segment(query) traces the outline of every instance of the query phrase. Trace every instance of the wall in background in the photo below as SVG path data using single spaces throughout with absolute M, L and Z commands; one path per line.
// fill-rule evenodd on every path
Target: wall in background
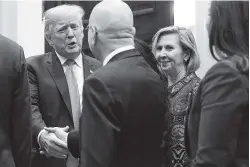
M 42 54 L 44 53 L 44 28 L 42 20 L 42 1 L 38 0 L 26 0 L 24 1 L 18 1 L 17 9 L 17 15 L 18 13 L 17 20 L 17 42 L 21 45 L 23 46 L 25 53 L 26 57 Z
M 210 0 L 205 1 L 193 0 L 188 0 L 184 1 L 180 0 L 175 0 L 174 9 L 175 22 L 174 24 L 179 26 L 183 26 L 190 29 L 193 33 L 196 40 L 197 47 L 201 61 L 201 65 L 197 72 L 197 75 L 202 78 L 203 78 L 209 68 L 216 62 L 212 57 L 209 50 L 208 41 L 208 35 L 206 27 L 207 22 L 208 18 L 208 12 L 210 5 Z
M 15 1 L 0 1 L 0 34 L 1 34 L 15 41 L 17 41 L 17 30 L 18 26 L 17 19 L 17 2 Z
M 25 56 L 28 57 L 35 55 L 44 53 L 44 36 L 42 20 L 42 1 L 38 0 L 20 0 L 18 1 L 0 1 L 0 34 L 1 34 L 11 39 L 19 44 L 24 48 Z
M 197 44 L 198 51 L 201 59 L 201 66 L 197 73 L 198 76 L 203 77 L 210 67 L 216 63 L 216 62 L 211 55 L 210 51 L 209 50 L 209 44 L 207 28 L 208 12 L 210 5 L 210 1 L 196 1 L 196 5 L 195 10 L 196 11 L 195 20 L 194 32 Z

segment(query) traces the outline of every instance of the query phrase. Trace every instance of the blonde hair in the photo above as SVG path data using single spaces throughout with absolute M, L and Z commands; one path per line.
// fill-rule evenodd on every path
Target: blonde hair
M 189 60 L 186 65 L 187 73 L 191 73 L 196 71 L 200 66 L 200 60 L 196 44 L 195 39 L 191 31 L 188 29 L 176 26 L 169 26 L 167 27 L 161 28 L 154 36 L 152 40 L 152 51 L 155 56 L 156 52 L 156 46 L 161 36 L 169 34 L 178 34 L 180 42 L 180 44 L 184 52 L 189 52 L 189 56 L 190 56 Z
M 47 36 L 51 34 L 51 24 L 52 26 L 55 22 L 54 16 L 59 14 L 66 15 L 76 15 L 82 23 L 82 19 L 85 13 L 82 7 L 77 5 L 71 4 L 63 4 L 65 5 L 60 5 L 52 8 L 44 12 L 43 16 L 43 20 L 45 27 L 44 25 L 44 30 L 45 36 Z M 83 24 L 82 27 L 83 29 Z

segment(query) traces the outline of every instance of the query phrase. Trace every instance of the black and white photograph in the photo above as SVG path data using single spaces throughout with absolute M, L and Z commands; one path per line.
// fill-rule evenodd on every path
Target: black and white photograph
M 47 0 L 0 0 L 0 167 L 249 167 L 249 0 L 236 1 L 214 0 L 164 0 L 160 1 L 106 0 L 53 1 Z

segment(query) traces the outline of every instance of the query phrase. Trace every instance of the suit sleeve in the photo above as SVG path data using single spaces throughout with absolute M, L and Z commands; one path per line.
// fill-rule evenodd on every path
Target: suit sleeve
M 17 167 L 29 167 L 31 164 L 31 145 L 32 141 L 31 136 L 31 120 L 30 99 L 29 90 L 26 61 L 25 61 L 23 49 L 20 46 L 20 53 L 18 61 L 16 63 L 16 70 L 15 88 L 13 92 L 12 110 L 11 117 L 11 135 L 12 143 L 13 156 Z
M 98 60 L 89 56 L 86 56 L 86 58 L 91 66 L 91 70 L 94 71 L 98 69 L 102 66 L 102 63 Z
M 70 131 L 68 135 L 67 142 L 68 148 L 71 154 L 76 158 L 80 158 L 79 140 L 80 138 L 79 131 L 73 130 L 74 131 Z
M 199 127 L 198 143 L 198 147 L 193 163 L 193 167 L 226 167 L 230 163 L 234 156 L 236 152 L 238 140 L 238 134 L 243 116 L 243 112 L 242 110 L 248 102 L 248 96 L 239 75 L 235 71 L 225 64 L 220 64 L 208 72 L 202 83 L 201 92 L 202 90 L 201 99 L 201 113 Z
M 116 147 L 118 140 L 120 130 L 120 126 L 116 111 L 114 109 L 114 101 L 110 92 L 106 86 L 101 80 L 94 76 L 92 76 L 85 81 L 83 92 L 83 110 L 82 115 L 80 119 L 80 135 L 81 139 L 80 143 L 81 153 L 81 162 L 82 166 L 101 167 L 106 167 L 110 166 L 115 154 Z
M 76 158 L 80 158 L 80 153 L 79 149 L 80 151 L 79 140 L 80 138 L 79 131 L 78 131 L 72 130 L 74 131 L 70 131 L 68 135 L 67 144 L 68 144 L 68 148 L 71 154 Z M 101 62 L 89 56 L 86 56 L 85 54 L 86 58 L 91 66 L 91 70 L 95 71 L 96 70 L 102 66 Z
M 31 99 L 31 103 L 32 119 L 32 132 L 33 144 L 38 151 L 39 146 L 37 142 L 37 138 L 40 131 L 46 126 L 44 121 L 40 112 L 39 105 L 39 95 L 38 82 L 35 71 L 30 63 L 32 62 L 28 62 L 28 67 L 27 65 L 28 73 L 29 83 Z

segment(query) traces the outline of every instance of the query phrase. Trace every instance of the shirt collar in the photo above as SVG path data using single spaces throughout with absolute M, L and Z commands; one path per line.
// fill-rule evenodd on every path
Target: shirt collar
M 77 65 L 81 68 L 83 67 L 82 60 L 82 54 L 80 53 L 81 54 L 74 59 L 74 60 Z M 61 65 L 65 65 L 63 64 L 68 60 L 66 58 L 60 55 L 55 51 L 56 54 L 60 61 Z
M 109 54 L 104 60 L 103 62 L 103 66 L 105 66 L 113 57 L 119 53 L 129 50 L 131 50 L 135 48 L 133 45 L 130 45 L 126 46 L 116 49 Z

